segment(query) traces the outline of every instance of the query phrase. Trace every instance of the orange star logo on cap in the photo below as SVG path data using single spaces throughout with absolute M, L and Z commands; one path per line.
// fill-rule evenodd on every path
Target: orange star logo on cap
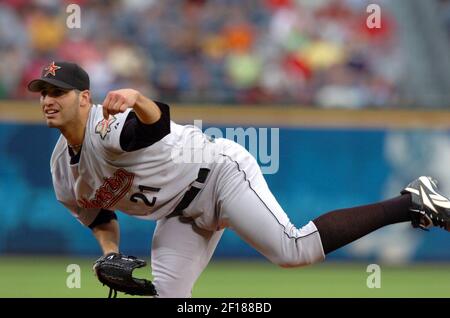
M 55 72 L 55 71 L 60 69 L 62 68 L 56 65 L 55 66 L 55 62 L 52 62 L 50 65 L 43 69 L 46 71 L 44 75 L 44 77 L 45 77 L 50 74 L 54 76 L 56 75 Z

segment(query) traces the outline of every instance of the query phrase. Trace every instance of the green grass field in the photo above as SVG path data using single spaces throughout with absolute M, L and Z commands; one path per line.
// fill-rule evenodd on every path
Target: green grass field
M 285 297 L 292 298 L 317 297 L 450 297 L 450 264 L 429 264 L 413 265 L 405 267 L 381 266 L 381 289 L 369 289 L 366 284 L 367 277 L 371 274 L 365 271 L 368 264 L 342 263 L 324 263 L 306 268 L 286 269 L 279 268 L 267 262 L 212 261 L 198 281 L 193 292 L 193 297 L 222 297 L 226 298 L 243 297 Z M 0 257 L 0 297 L 107 297 L 108 289 L 100 285 L 92 273 L 92 259 L 63 257 Z M 81 269 L 81 288 L 70 289 L 65 285 L 69 275 L 66 271 L 68 264 L 78 264 Z M 135 271 L 135 276 L 151 278 L 148 267 Z M 122 293 L 118 297 L 125 297 Z

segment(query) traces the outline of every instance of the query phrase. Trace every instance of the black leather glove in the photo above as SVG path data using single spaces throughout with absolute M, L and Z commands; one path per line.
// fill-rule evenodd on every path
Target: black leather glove
M 133 256 L 126 256 L 120 253 L 110 253 L 97 259 L 93 267 L 99 281 L 110 288 L 109 298 L 111 298 L 113 292 L 115 298 L 117 295 L 117 291 L 132 295 L 136 295 L 155 296 L 157 293 L 155 288 L 151 281 L 145 279 L 133 278 L 132 273 L 135 268 L 140 268 L 146 266 L 146 262 Z

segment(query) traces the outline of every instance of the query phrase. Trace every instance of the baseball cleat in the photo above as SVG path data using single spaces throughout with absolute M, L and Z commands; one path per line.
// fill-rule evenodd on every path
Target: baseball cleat
M 406 188 L 401 191 L 401 194 L 411 193 L 412 203 L 410 208 L 412 220 L 412 226 L 416 228 L 419 227 L 423 229 L 426 229 L 432 226 L 438 226 L 450 232 L 450 200 L 442 194 L 438 192 L 437 181 L 428 176 L 422 176 L 408 184 Z

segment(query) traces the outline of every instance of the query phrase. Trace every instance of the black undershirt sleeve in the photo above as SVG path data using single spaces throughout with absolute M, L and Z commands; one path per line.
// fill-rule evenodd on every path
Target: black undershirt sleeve
M 115 212 L 113 211 L 102 209 L 101 210 L 95 219 L 89 226 L 89 228 L 93 229 L 97 226 L 102 224 L 109 223 L 112 219 L 117 220 L 117 216 Z
M 152 124 L 145 124 L 141 122 L 133 111 L 130 112 L 125 121 L 120 137 L 120 145 L 123 150 L 129 152 L 141 149 L 150 146 L 163 138 L 170 133 L 170 113 L 168 105 L 160 102 L 154 101 L 161 111 L 161 116 L 159 120 Z

